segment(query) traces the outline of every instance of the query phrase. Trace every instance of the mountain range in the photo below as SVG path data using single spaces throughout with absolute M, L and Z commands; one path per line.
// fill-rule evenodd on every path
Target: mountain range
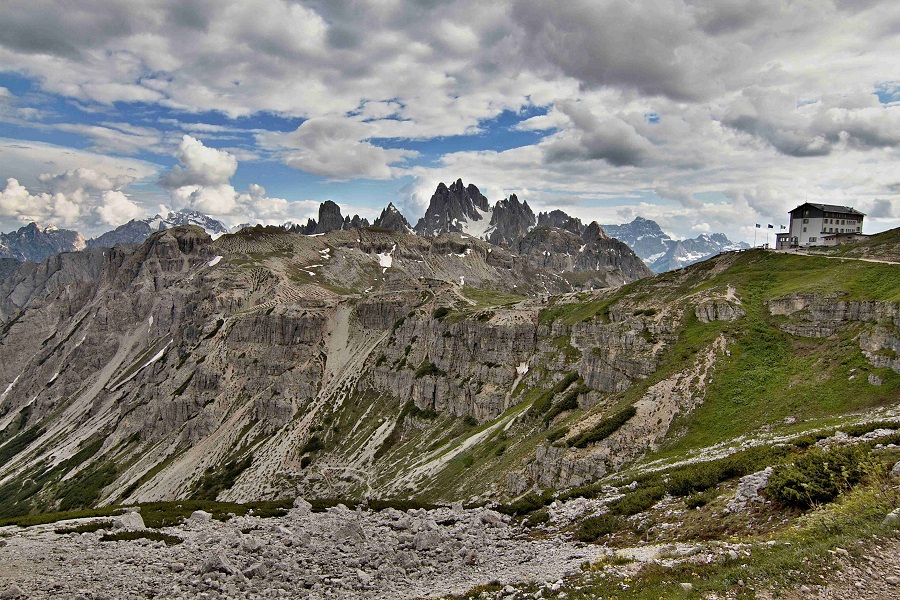
M 616 243 L 623 242 L 656 273 L 677 269 L 725 251 L 747 248 L 745 243 L 732 243 L 724 234 L 701 235 L 693 239 L 673 240 L 653 221 L 638 217 L 629 224 L 592 226 L 559 210 L 537 214 L 514 194 L 491 205 L 475 184 L 465 185 L 460 178 L 449 186 L 442 183 L 438 185 L 425 213 L 413 228 L 394 204 L 389 204 L 372 225 L 394 231 L 432 237 L 447 233 L 457 233 L 486 241 L 535 258 L 546 268 L 569 272 L 599 271 L 615 263 L 629 271 L 629 277 L 639 274 L 641 270 L 626 248 Z M 142 242 L 152 233 L 180 225 L 198 225 L 214 238 L 229 232 L 229 228 L 219 221 L 195 211 L 178 211 L 129 222 L 94 238 L 85 239 L 79 232 L 30 224 L 14 232 L 0 235 L 0 257 L 39 262 L 56 253 Z M 368 220 L 357 215 L 343 216 L 337 203 L 326 201 L 320 205 L 317 219 L 310 218 L 305 224 L 287 223 L 280 227 L 289 232 L 310 235 L 370 226 Z M 237 231 L 252 224 L 242 224 L 230 230 Z
M 608 234 L 626 243 L 648 266 L 653 272 L 658 273 L 682 268 L 693 263 L 699 262 L 723 252 L 750 248 L 745 242 L 732 242 L 723 233 L 701 234 L 694 239 L 675 240 L 663 231 L 655 221 L 637 217 L 632 222 L 618 225 L 607 224 L 602 226 Z

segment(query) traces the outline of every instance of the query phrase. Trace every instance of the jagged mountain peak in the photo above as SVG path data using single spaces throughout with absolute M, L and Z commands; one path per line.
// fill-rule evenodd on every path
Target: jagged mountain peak
M 11 258 L 21 261 L 41 262 L 49 256 L 56 253 L 77 251 L 86 248 L 86 240 L 78 231 L 61 229 L 53 225 L 43 226 L 36 222 L 32 222 L 23 226 L 17 230 L 7 233 L 0 233 L 0 258 Z
M 419 220 L 414 229 L 417 234 L 432 237 L 449 232 L 466 233 L 478 238 L 484 238 L 490 223 L 491 211 L 488 200 L 474 184 L 465 185 L 462 179 L 458 179 L 448 187 L 441 181 L 431 198 L 424 216 Z
M 493 208 L 490 224 L 490 229 L 487 236 L 487 240 L 496 245 L 512 246 L 529 232 L 535 225 L 537 219 L 526 201 L 521 203 L 515 194 L 511 194 L 508 198 L 498 201 Z
M 651 270 L 657 273 L 679 268 L 704 260 L 721 252 L 742 248 L 748 248 L 748 244 L 733 242 L 723 233 L 701 233 L 696 238 L 680 240 L 675 240 L 665 233 L 655 221 L 637 216 L 629 223 L 617 225 L 602 225 L 608 234 L 626 243 L 641 257 Z
M 380 227 L 404 233 L 413 233 L 413 230 L 406 219 L 398 209 L 391 202 L 383 210 L 379 217 L 375 219 L 373 226 Z

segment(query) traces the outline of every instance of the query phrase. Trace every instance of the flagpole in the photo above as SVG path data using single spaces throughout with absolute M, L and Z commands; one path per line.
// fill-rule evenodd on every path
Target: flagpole
M 756 239 L 757 229 L 755 226 L 754 231 L 754 242 L 753 246 L 755 249 L 756 245 Z

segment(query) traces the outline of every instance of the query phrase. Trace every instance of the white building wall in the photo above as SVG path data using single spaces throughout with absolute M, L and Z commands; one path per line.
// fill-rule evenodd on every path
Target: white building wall
M 790 232 L 792 237 L 796 237 L 800 246 L 814 245 L 821 242 L 821 234 L 824 218 L 794 218 L 791 223 Z

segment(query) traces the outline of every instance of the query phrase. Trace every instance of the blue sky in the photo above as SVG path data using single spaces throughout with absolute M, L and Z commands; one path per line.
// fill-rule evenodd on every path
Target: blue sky
M 0 232 L 36 220 L 93 234 L 164 209 L 194 208 L 230 223 L 304 221 L 327 198 L 371 220 L 390 201 L 415 222 L 438 182 L 458 179 L 477 184 L 493 202 L 515 193 L 539 210 L 560 208 L 587 221 L 618 224 L 639 216 L 655 219 L 676 238 L 720 230 L 734 239 L 752 240 L 754 223 L 783 221 L 786 212 L 805 200 L 852 205 L 867 213 L 866 232 L 900 226 L 900 181 L 895 173 L 900 143 L 900 6 L 890 1 L 817 3 L 814 7 L 777 0 L 748 3 L 736 0 L 574 0 L 561 4 L 529 0 L 430 2 L 323 1 L 75 0 L 62 7 L 49 0 L 10 0 L 4 4 L 4 24 L 0 31 Z

